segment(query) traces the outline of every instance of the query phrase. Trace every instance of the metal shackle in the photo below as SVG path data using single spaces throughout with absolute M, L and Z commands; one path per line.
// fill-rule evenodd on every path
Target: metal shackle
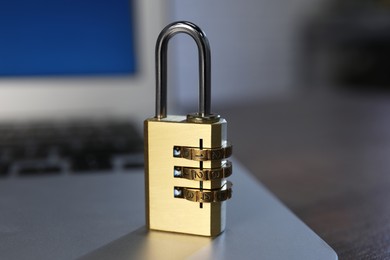
M 210 113 L 211 93 L 211 65 L 210 48 L 208 40 L 204 32 L 195 24 L 185 21 L 178 21 L 170 24 L 163 29 L 159 35 L 156 44 L 155 54 L 156 56 L 156 113 L 155 118 L 160 119 L 167 117 L 167 63 L 168 41 L 174 36 L 179 33 L 184 33 L 190 35 L 195 41 L 198 47 L 199 65 L 199 112 L 187 116 L 187 120 L 196 122 L 211 121 L 215 121 L 219 116 Z

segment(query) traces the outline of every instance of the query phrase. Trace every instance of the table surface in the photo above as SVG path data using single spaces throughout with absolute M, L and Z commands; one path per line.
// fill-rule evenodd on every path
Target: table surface
M 341 259 L 390 259 L 390 96 L 381 95 L 343 94 L 309 95 L 277 100 L 265 100 L 231 107 L 215 108 L 228 122 L 228 136 L 234 146 L 234 155 L 289 208 L 333 248 Z

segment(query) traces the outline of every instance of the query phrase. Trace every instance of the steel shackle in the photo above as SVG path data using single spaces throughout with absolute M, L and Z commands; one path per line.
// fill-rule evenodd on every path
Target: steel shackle
M 156 44 L 155 54 L 156 56 L 156 113 L 155 118 L 160 119 L 167 117 L 167 63 L 168 41 L 174 36 L 179 33 L 184 33 L 190 35 L 195 41 L 198 47 L 199 65 L 199 108 L 198 113 L 191 114 L 187 116 L 187 120 L 195 122 L 212 121 L 218 120 L 219 116 L 210 113 L 211 93 L 211 65 L 210 48 L 208 40 L 204 32 L 195 24 L 185 21 L 178 21 L 170 24 L 163 29 L 159 35 Z

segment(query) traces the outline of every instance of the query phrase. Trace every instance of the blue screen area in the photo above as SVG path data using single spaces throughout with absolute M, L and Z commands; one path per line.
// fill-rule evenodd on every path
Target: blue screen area
M 130 0 L 0 0 L 0 76 L 58 75 L 118 74 L 133 74 L 136 69 L 134 46 L 132 7 Z

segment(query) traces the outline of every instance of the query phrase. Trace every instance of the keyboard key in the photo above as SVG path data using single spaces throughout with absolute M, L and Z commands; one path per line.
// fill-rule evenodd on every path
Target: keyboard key
M 112 169 L 112 165 L 111 158 L 108 154 L 82 154 L 80 155 L 72 156 L 70 159 L 71 167 L 72 171 L 76 172 L 77 173 L 78 171 L 82 172 L 96 170 L 108 170 Z
M 47 175 L 60 174 L 62 169 L 61 168 L 60 166 L 56 165 L 43 165 L 45 166 L 38 165 L 34 166 L 30 165 L 32 166 L 21 167 L 18 172 L 19 175 L 22 176 L 42 175 Z
M 0 178 L 3 177 L 7 176 L 9 174 L 10 164 L 6 162 L 0 162 Z

